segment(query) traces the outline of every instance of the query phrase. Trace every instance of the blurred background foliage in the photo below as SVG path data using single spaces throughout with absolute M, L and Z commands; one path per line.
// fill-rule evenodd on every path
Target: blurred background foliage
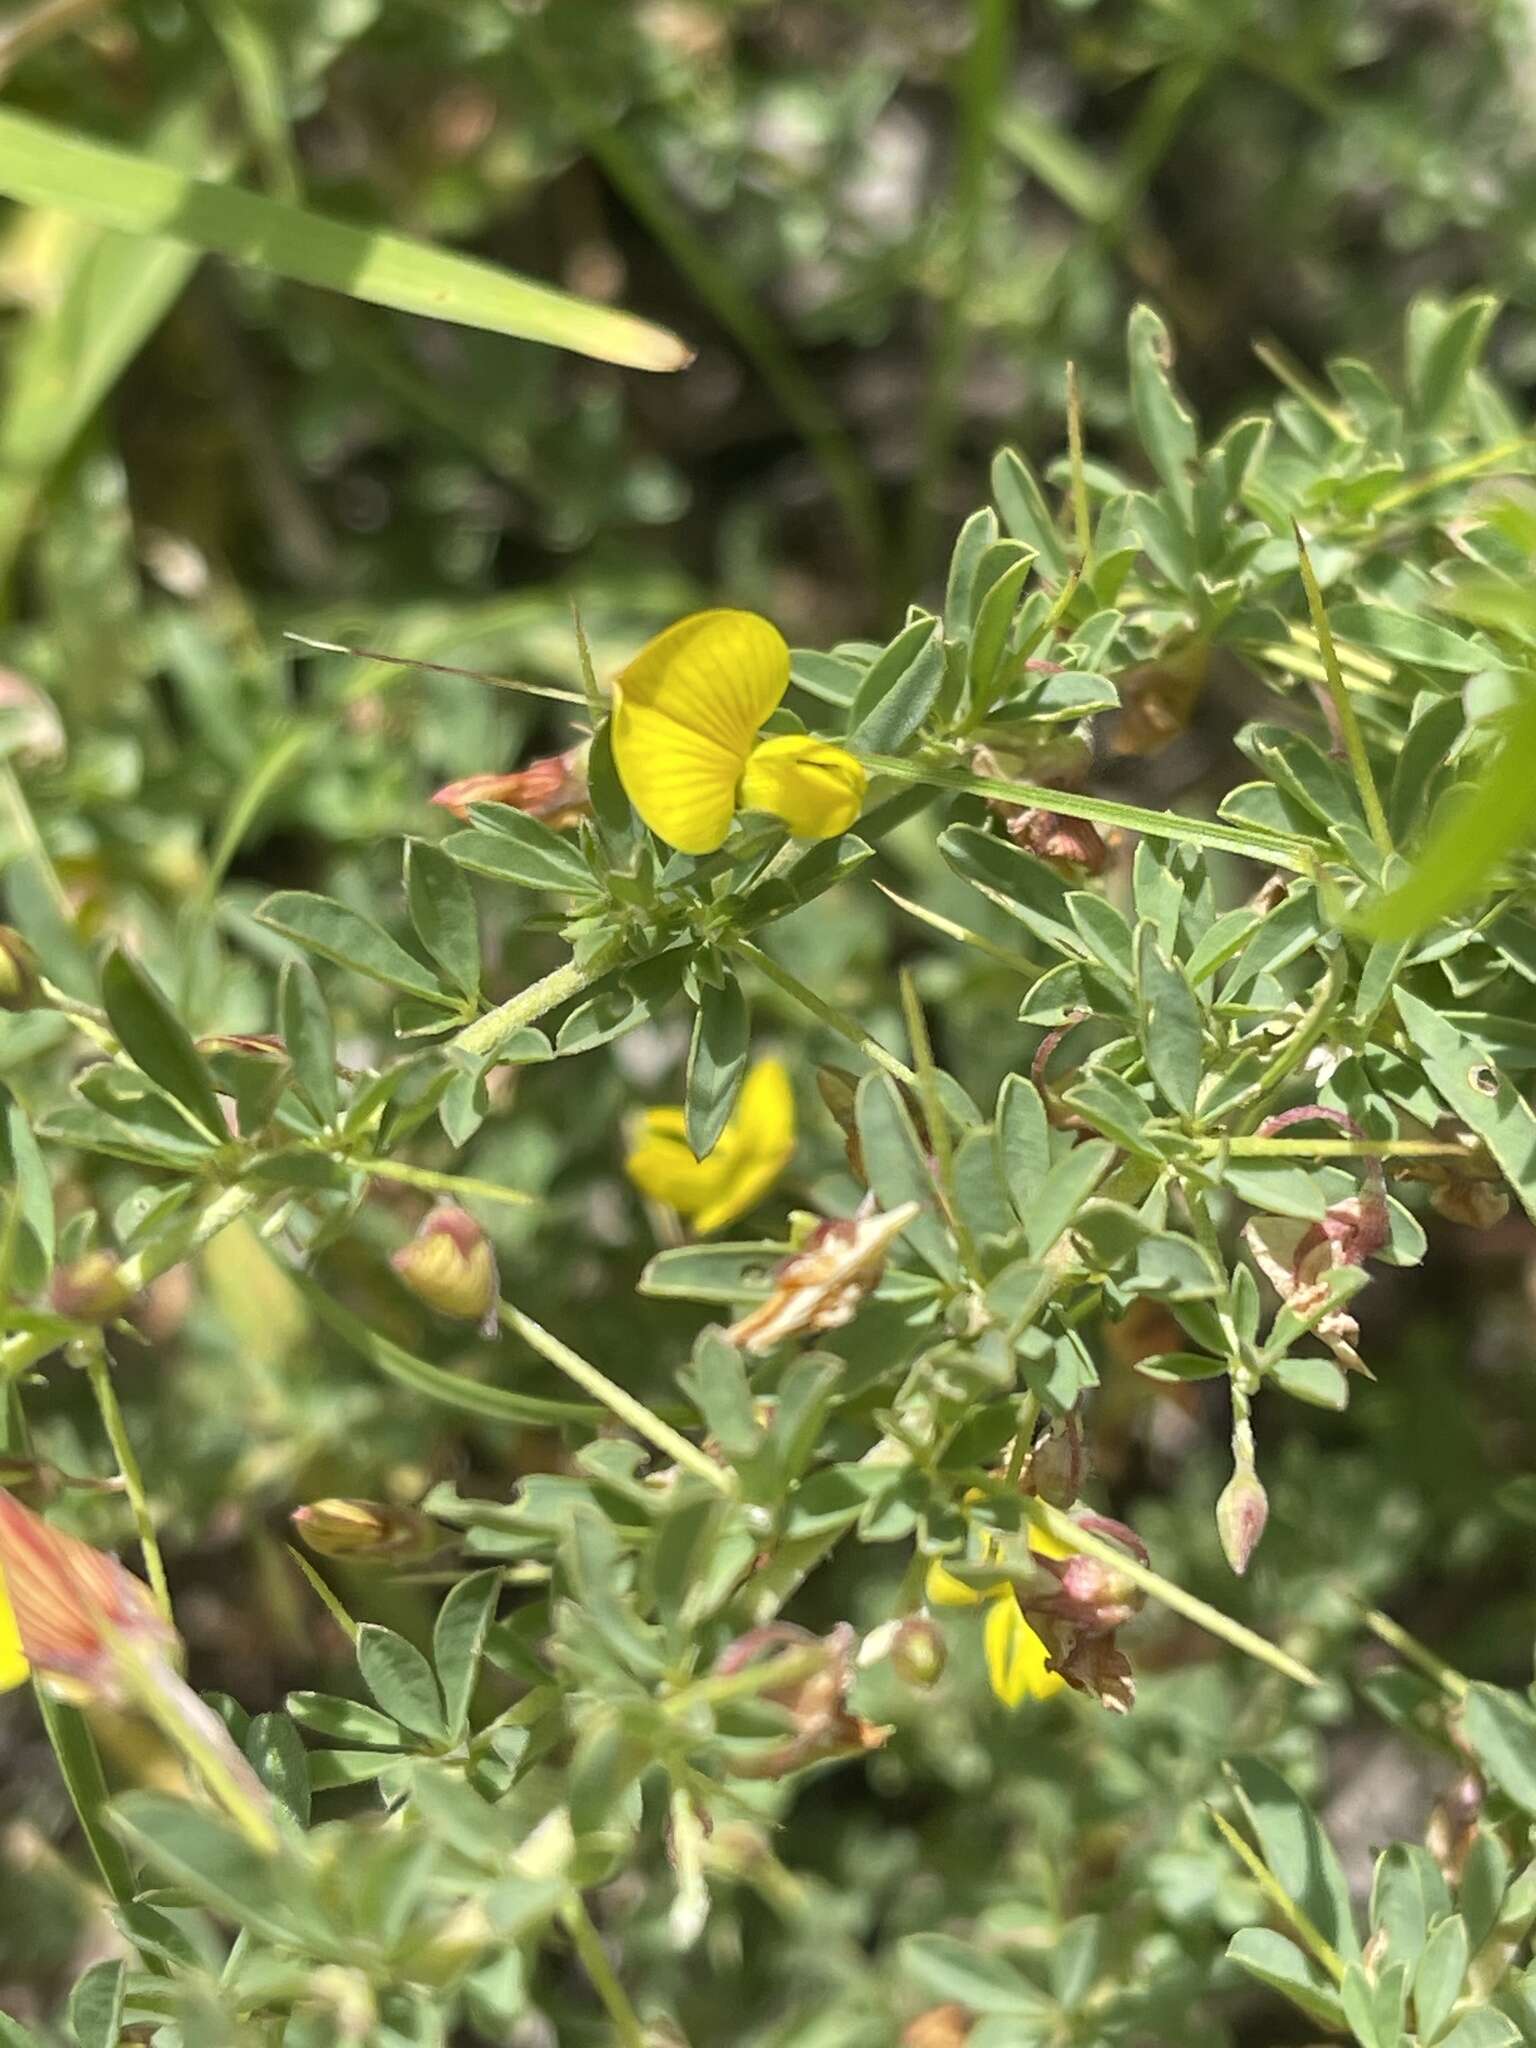
M 605 675 L 659 622 L 716 599 L 764 609 L 796 644 L 893 632 L 905 600 L 936 601 L 952 537 L 1005 439 L 1043 459 L 1061 445 L 1066 361 L 1077 362 L 1092 449 L 1115 458 L 1128 420 L 1122 337 L 1132 301 L 1155 299 L 1178 341 L 1180 381 L 1211 428 L 1347 350 L 1396 377 L 1402 308 L 1415 292 L 1498 294 L 1489 361 L 1519 410 L 1534 381 L 1535 44 L 1522 0 L 1038 0 L 1016 6 L 948 0 L 36 0 L 0 20 L 0 65 L 12 106 L 338 216 L 448 242 L 672 326 L 699 350 L 683 377 L 653 378 L 398 314 L 17 208 L 0 229 L 6 387 L 0 402 L 0 857 L 12 920 L 52 935 L 60 981 L 90 992 L 86 948 L 108 935 L 136 948 L 199 1032 L 266 1031 L 276 943 L 250 913 L 272 887 L 316 888 L 359 906 L 397 900 L 400 834 L 433 834 L 432 789 L 567 741 L 558 709 L 461 679 L 295 649 L 287 630 L 575 688 L 574 596 Z M 1365 1310 L 1383 1379 L 1340 1418 L 1308 1410 L 1276 1421 L 1270 1534 L 1250 1582 L 1233 1586 L 1209 1525 L 1225 1422 L 1199 1389 L 1154 1390 L 1111 1364 L 1096 1415 L 1098 1472 L 1167 1575 L 1255 1620 L 1290 1617 L 1331 1682 L 1282 1714 L 1263 1679 L 1185 1660 L 1123 1725 L 1057 1705 L 1020 1720 L 987 1705 L 966 1662 L 940 1702 L 881 1706 L 901 1726 L 892 1747 L 790 1810 L 777 1864 L 751 1862 L 693 1958 L 668 1953 L 662 1912 L 633 1897 L 627 1951 L 707 2043 L 793 1992 L 794 2027 L 751 2038 L 815 2048 L 890 2041 L 893 1995 L 864 1954 L 907 1930 L 968 1918 L 1044 1947 L 1079 1913 L 1104 1914 L 1119 1979 L 1146 1989 L 1113 2038 L 1158 2041 L 1203 1997 L 1201 2039 L 1275 2040 L 1275 2006 L 1211 1960 L 1255 1897 L 1213 1854 L 1196 1805 L 1241 1707 L 1327 1809 L 1353 1878 L 1391 1831 L 1416 1835 L 1450 1771 L 1349 1698 L 1330 1659 L 1356 1628 L 1340 1588 L 1389 1602 L 1455 1664 L 1523 1684 L 1530 1664 L 1530 1231 L 1514 1220 L 1486 1235 L 1443 1225 L 1423 1271 L 1384 1277 Z M 434 1479 L 502 1495 L 551 1449 L 407 1400 L 337 1345 L 241 1228 L 156 1284 L 119 1384 L 160 1512 L 197 1679 L 261 1708 L 298 1683 L 344 1687 L 345 1650 L 291 1572 L 279 1541 L 292 1504 L 323 1493 L 415 1500 Z M 674 1020 L 583 1059 L 510 1079 L 461 1166 L 539 1197 L 537 1208 L 487 1212 L 508 1293 L 644 1392 L 662 1389 L 699 1316 L 632 1293 L 655 1233 L 619 1169 L 624 1119 L 638 1099 L 675 1099 L 686 1026 Z M 0 2004 L 36 2016 L 80 1960 L 77 1886 L 58 1856 L 67 1816 L 27 1710 L 10 1703 L 4 1725 Z M 892 963 L 913 941 L 867 890 L 784 931 L 784 958 L 897 1043 Z M 1123 793 L 1161 803 L 1229 783 L 1243 685 L 1217 672 L 1195 727 L 1162 756 L 1116 769 Z M 371 1321 L 439 1363 L 461 1364 L 452 1336 L 379 1275 L 421 1199 L 379 1192 L 335 1260 L 368 1253 Z M 940 1052 L 958 1078 L 989 1089 L 1015 998 L 969 970 Z M 79 1376 L 55 1372 L 33 1405 L 42 1447 L 70 1470 L 105 1469 Z M 488 949 L 511 986 L 555 963 L 550 921 L 500 895 Z M 810 1589 L 801 1619 L 873 1624 L 895 1586 L 838 1566 Z M 896 837 L 894 861 L 930 905 L 978 915 L 926 836 Z M 383 1026 L 380 992 L 343 972 L 326 989 L 362 1065 Z M 797 1201 L 837 1170 L 838 1135 L 805 1090 Z M 42 1013 L 0 1019 L 0 1073 L 21 1074 L 67 1027 Z M 60 1200 L 111 1217 L 139 1176 L 96 1160 Z M 372 1581 L 355 1598 L 375 1618 L 420 1631 L 420 1595 Z M 87 1500 L 77 1526 L 102 1542 L 122 1534 L 114 1504 Z M 962 969 L 930 955 L 923 986 L 940 1011 Z M 601 2037 L 578 1997 L 565 2041 Z

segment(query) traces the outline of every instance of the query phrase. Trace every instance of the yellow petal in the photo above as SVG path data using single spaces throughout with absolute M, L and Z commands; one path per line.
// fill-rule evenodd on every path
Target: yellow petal
M 710 736 L 696 732 L 655 708 L 634 703 L 621 695 L 613 713 L 612 740 L 615 765 L 626 794 L 645 824 L 669 845 L 686 854 L 708 854 L 724 842 L 735 814 L 737 787 L 750 741 L 739 751 L 726 748 Z
M 732 1119 L 711 1160 L 725 1147 L 729 1169 L 727 1182 L 716 1200 L 698 1209 L 695 1226 L 702 1234 L 716 1230 L 751 1210 L 765 1197 L 793 1156 L 796 1138 L 794 1096 L 788 1073 L 780 1062 L 766 1059 L 749 1072 Z
M 743 762 L 761 726 L 783 698 L 789 679 L 789 651 L 780 633 L 765 619 L 744 611 L 717 609 L 688 616 L 652 639 L 615 679 L 615 691 L 630 707 L 653 709 Z
M 1027 1697 L 1043 1700 L 1062 1689 L 1066 1681 L 1047 1668 L 1050 1654 L 1044 1642 L 1024 1617 L 1015 1598 L 994 1600 L 989 1608 L 984 1629 L 984 1648 L 989 1679 L 993 1692 L 1006 1707 L 1015 1708 Z
M 829 742 L 808 735 L 784 733 L 765 740 L 753 750 L 742 777 L 741 800 L 744 808 L 767 811 L 783 819 L 795 837 L 818 839 L 832 838 L 848 830 L 859 817 L 867 787 L 867 772 L 853 756 Z
M 985 1592 L 961 1580 L 941 1563 L 935 1562 L 929 1566 L 925 1580 L 925 1599 L 930 1605 L 953 1606 L 970 1606 L 979 1604 L 999 1589 L 989 1589 Z
M 1053 1559 L 1061 1559 L 1075 1555 L 1070 1546 L 1062 1543 L 1048 1532 L 1032 1524 L 1028 1531 L 1028 1544 L 1031 1552 L 1038 1556 Z
M 626 1159 L 626 1172 L 640 1191 L 691 1219 L 700 1235 L 709 1233 L 749 1211 L 767 1193 L 793 1154 L 795 1139 L 794 1097 L 788 1074 L 780 1061 L 766 1060 L 751 1068 L 729 1122 L 708 1157 L 698 1161 L 686 1142 L 684 1112 L 671 1106 L 647 1112 L 642 1137 Z
M 25 1682 L 29 1674 L 29 1668 L 22 1650 L 19 1632 L 3 1579 L 0 1576 L 0 1693 L 11 1690 Z

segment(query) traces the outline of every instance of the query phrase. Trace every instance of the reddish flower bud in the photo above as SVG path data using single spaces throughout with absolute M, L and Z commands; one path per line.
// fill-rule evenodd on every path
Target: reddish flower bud
M 442 1203 L 428 1214 L 414 1239 L 391 1256 L 391 1264 L 406 1286 L 431 1308 L 453 1318 L 479 1322 L 485 1335 L 495 1333 L 500 1282 L 493 1248 L 477 1221 L 454 1203 Z
M 438 790 L 430 800 L 464 819 L 473 803 L 499 803 L 515 808 L 559 830 L 575 824 L 590 811 L 590 795 L 586 773 L 586 745 L 582 745 L 559 754 L 536 760 L 523 769 L 505 774 L 482 773 L 463 778 Z
M 368 1564 L 418 1561 L 437 1553 L 447 1540 L 445 1532 L 417 1509 L 360 1500 L 332 1498 L 298 1507 L 289 1518 L 306 1546 L 317 1555 Z
M 1219 1498 L 1215 1510 L 1216 1524 L 1224 1554 L 1233 1572 L 1240 1576 L 1244 1574 L 1266 1526 L 1268 1514 L 1267 1494 L 1253 1467 L 1249 1465 L 1236 1468 Z
M 964 2048 L 972 2033 L 975 2022 L 972 2014 L 961 2005 L 949 2003 L 928 2010 L 916 2016 L 905 2028 L 901 2037 L 902 2048 Z

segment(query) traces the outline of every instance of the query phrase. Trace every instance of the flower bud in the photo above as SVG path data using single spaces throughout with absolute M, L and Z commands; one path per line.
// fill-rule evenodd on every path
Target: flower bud
M 1266 1526 L 1268 1513 L 1267 1494 L 1253 1467 L 1240 1465 L 1234 1471 L 1218 1500 L 1215 1512 L 1217 1528 L 1224 1554 L 1232 1570 L 1239 1576 L 1244 1574 Z
M 0 1010 L 19 1012 L 34 1008 L 42 991 L 37 957 L 33 949 L 20 933 L 8 926 L 0 926 Z
M 414 1239 L 391 1256 L 391 1264 L 405 1285 L 425 1304 L 440 1313 L 458 1319 L 479 1322 L 485 1335 L 495 1333 L 500 1282 L 493 1247 L 475 1219 L 455 1204 L 444 1202 L 427 1215 Z
M 901 2037 L 902 2048 L 963 2048 L 971 2036 L 975 2022 L 972 2014 L 960 2004 L 948 2003 L 918 2014 L 905 2028 Z
M 371 1563 L 416 1561 L 435 1554 L 446 1541 L 445 1532 L 417 1509 L 353 1499 L 331 1498 L 298 1507 L 289 1518 L 307 1548 L 319 1556 Z
M 122 1280 L 120 1262 L 115 1253 L 103 1248 L 88 1252 L 54 1273 L 51 1290 L 52 1306 L 59 1315 L 82 1322 L 108 1322 L 120 1315 L 134 1299 L 134 1290 Z
M 890 1645 L 889 1657 L 892 1670 L 907 1684 L 920 1689 L 927 1689 L 938 1682 L 946 1666 L 948 1653 L 944 1637 L 936 1623 L 924 1616 L 909 1616 L 900 1623 Z
M 507 805 L 560 830 L 575 824 L 590 811 L 590 795 L 586 772 L 587 746 L 581 745 L 560 754 L 535 760 L 522 770 L 504 774 L 482 773 L 465 777 L 438 790 L 430 800 L 464 820 L 470 805 L 478 803 Z

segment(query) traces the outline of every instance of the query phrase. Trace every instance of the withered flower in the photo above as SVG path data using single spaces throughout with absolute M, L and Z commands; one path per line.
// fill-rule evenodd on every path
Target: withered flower
M 815 1763 L 879 1748 L 888 1740 L 893 1729 L 871 1723 L 848 1709 L 847 1695 L 855 1673 L 856 1634 L 847 1623 L 838 1623 L 824 1639 L 792 1623 L 776 1622 L 753 1629 L 728 1646 L 715 1662 L 714 1673 L 724 1676 L 744 1669 L 765 1655 L 800 1646 L 821 1650 L 820 1662 L 807 1674 L 758 1695 L 784 1709 L 791 1726 L 784 1738 L 755 1751 L 734 1753 L 730 1764 L 734 1777 L 775 1780 Z
M 430 800 L 464 820 L 471 804 L 505 804 L 560 831 L 575 824 L 590 812 L 590 795 L 586 772 L 587 744 L 582 744 L 558 754 L 537 759 L 523 769 L 507 773 L 482 773 L 462 778 L 438 790 Z
M 819 1333 L 846 1325 L 880 1280 L 889 1245 L 921 1211 L 918 1202 L 907 1202 L 888 1212 L 873 1210 L 850 1219 L 827 1219 L 818 1224 L 804 1245 L 776 1267 L 772 1295 L 725 1331 L 726 1340 L 755 1355 L 764 1355 L 791 1336 Z
M 1383 1170 L 1379 1159 L 1366 1159 L 1361 1192 L 1331 1205 L 1321 1222 L 1308 1223 L 1267 1216 L 1251 1217 L 1242 1234 L 1253 1258 L 1280 1297 L 1297 1315 L 1307 1316 L 1328 1300 L 1327 1276 L 1337 1268 L 1361 1266 L 1385 1247 L 1391 1234 Z M 1341 1305 L 1327 1309 L 1315 1324 L 1316 1332 L 1345 1369 L 1370 1373 L 1355 1347 L 1360 1330 L 1356 1319 Z M 1308 1105 L 1268 1119 L 1258 1134 L 1266 1137 L 1301 1120 L 1321 1120 L 1336 1123 L 1356 1138 L 1364 1135 L 1345 1113 L 1320 1105 Z
M 1016 844 L 1054 865 L 1098 876 L 1107 864 L 1110 850 L 1093 823 L 1051 810 L 1027 807 L 996 805 L 1005 812 L 1004 829 Z

